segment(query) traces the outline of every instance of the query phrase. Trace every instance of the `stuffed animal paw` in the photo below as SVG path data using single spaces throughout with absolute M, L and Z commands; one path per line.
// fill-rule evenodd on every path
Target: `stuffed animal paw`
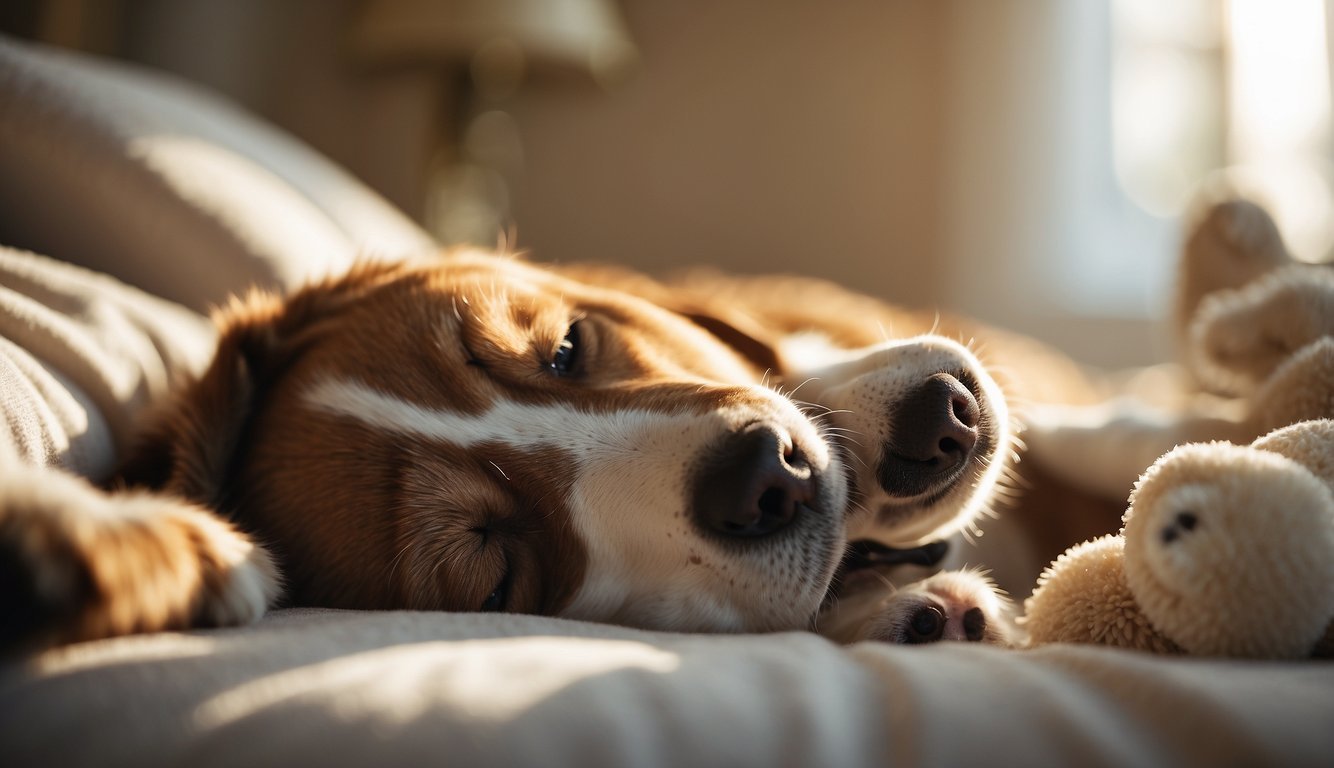
M 1022 622 L 1032 646 L 1054 642 L 1092 643 L 1158 652 L 1254 658 L 1300 658 L 1334 653 L 1334 419 L 1302 422 L 1271 432 L 1248 447 L 1219 442 L 1182 445 L 1166 454 L 1142 475 L 1130 499 L 1122 533 L 1073 547 L 1047 568 L 1026 604 Z
M 1334 336 L 1334 270 L 1324 265 L 1302 265 L 1294 264 L 1268 274 L 1241 288 L 1216 292 L 1204 298 L 1189 329 L 1190 340 L 1187 357 L 1198 379 L 1217 391 L 1235 395 L 1250 395 L 1296 352 L 1319 339 Z
M 1292 259 L 1274 220 L 1263 207 L 1241 197 L 1231 188 L 1223 188 L 1201 200 L 1189 226 L 1189 234 L 1181 251 L 1173 310 L 1173 317 L 1179 340 L 1189 346 L 1186 334 L 1201 302 L 1207 296 L 1218 291 L 1236 289 L 1291 263 Z

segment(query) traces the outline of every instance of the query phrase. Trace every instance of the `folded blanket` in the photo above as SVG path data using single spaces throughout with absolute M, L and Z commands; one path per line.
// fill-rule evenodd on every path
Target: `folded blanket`
M 213 327 L 200 315 L 95 273 L 29 253 L 0 247 L 0 399 L 7 429 L 0 431 L 0 460 L 17 458 L 36 466 L 57 466 L 94 479 L 106 478 L 133 437 L 143 409 L 160 398 L 184 375 L 199 371 L 211 356 L 214 340 Z

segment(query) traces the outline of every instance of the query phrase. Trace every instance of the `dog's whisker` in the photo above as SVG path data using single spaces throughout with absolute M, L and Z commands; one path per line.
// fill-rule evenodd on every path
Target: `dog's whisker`
M 864 437 L 865 433 L 859 430 L 843 427 L 838 427 L 830 425 L 825 425 L 821 427 L 823 433 L 848 437 L 856 436 L 859 437 Z
M 897 592 L 899 588 L 892 580 L 878 569 L 874 569 L 871 574 L 880 581 L 884 587 L 888 588 L 891 596 Z
M 809 377 L 796 386 L 787 396 L 791 397 L 795 396 L 798 391 L 807 384 L 813 381 L 819 380 L 819 377 Z
M 824 436 L 831 442 L 839 445 L 850 444 L 859 448 L 865 448 L 858 440 L 848 435 L 831 434 Z
M 939 330 L 941 322 L 941 315 L 938 309 L 934 313 L 933 321 L 926 335 L 936 335 Z
M 793 400 L 794 404 L 801 408 L 820 409 L 824 415 L 841 412 L 848 412 L 846 411 L 836 411 L 825 404 L 809 401 L 797 400 Z

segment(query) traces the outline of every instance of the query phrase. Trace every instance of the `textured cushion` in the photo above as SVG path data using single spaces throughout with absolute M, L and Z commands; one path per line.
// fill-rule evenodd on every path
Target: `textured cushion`
M 200 370 L 212 354 L 215 332 L 203 316 L 97 273 L 29 253 L 0 247 L 0 399 L 7 429 L 0 431 L 0 460 L 22 460 L 29 464 L 57 466 L 100 481 L 110 474 L 135 433 L 136 421 L 144 409 L 163 396 L 182 375 Z
M 210 96 L 168 77 L 0 37 L 0 241 L 104 272 L 151 293 L 201 311 L 253 283 L 286 288 L 321 273 L 346 266 L 356 255 L 393 256 L 433 247 L 426 233 L 342 170 L 294 140 Z

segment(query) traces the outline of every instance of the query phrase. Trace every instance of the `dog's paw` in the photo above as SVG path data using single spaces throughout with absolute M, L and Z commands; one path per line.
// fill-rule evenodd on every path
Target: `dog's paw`
M 924 644 L 945 641 L 980 642 L 1009 647 L 1015 645 L 1013 611 L 1009 600 L 989 578 L 973 569 L 941 572 L 897 588 L 886 582 L 881 585 L 869 582 L 850 589 L 839 597 L 839 601 L 822 614 L 818 630 L 825 636 L 842 643 L 874 641 L 896 644 Z
M 880 612 L 865 625 L 864 639 L 898 644 L 923 644 L 944 641 L 980 642 L 1006 646 L 1012 645 L 1009 603 L 989 579 L 976 571 L 944 571 L 898 590 L 886 600 Z
M 278 591 L 277 571 L 267 553 L 229 525 L 203 509 L 177 500 L 140 493 L 106 494 L 57 472 L 31 469 L 21 473 L 6 471 L 0 479 L 0 581 L 7 586 L 0 594 L 0 648 L 30 648 L 133 633 L 247 623 L 261 616 Z

